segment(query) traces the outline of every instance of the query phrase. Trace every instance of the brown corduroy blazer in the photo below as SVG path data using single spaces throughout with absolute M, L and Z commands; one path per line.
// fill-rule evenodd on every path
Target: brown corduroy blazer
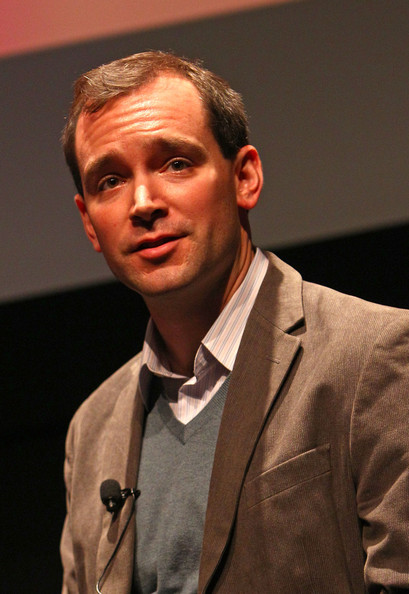
M 269 269 L 245 329 L 231 379 L 216 448 L 206 516 L 199 579 L 199 592 L 235 593 L 322 594 L 409 592 L 409 311 L 376 305 L 303 281 L 297 272 L 269 253 Z M 78 410 L 68 431 L 65 469 L 68 509 L 61 545 L 64 574 L 63 593 L 91 593 L 117 542 L 129 513 L 130 498 L 116 518 L 107 513 L 99 498 L 99 485 L 105 478 L 116 478 L 123 488 L 136 485 L 145 411 L 138 393 L 139 354 L 107 380 Z M 108 594 L 130 594 L 134 560 L 135 524 L 132 520 L 101 589 Z

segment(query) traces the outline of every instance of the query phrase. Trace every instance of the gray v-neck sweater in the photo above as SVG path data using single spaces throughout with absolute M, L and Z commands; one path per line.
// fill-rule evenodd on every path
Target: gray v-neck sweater
M 135 567 L 134 576 L 134 591 L 142 594 L 163 593 L 193 594 L 197 592 L 199 567 L 209 487 L 215 449 L 221 418 L 230 378 L 228 377 L 215 395 L 203 410 L 186 425 L 177 420 L 163 395 L 159 396 L 147 417 L 144 434 L 137 488 L 142 492 L 137 502 Z

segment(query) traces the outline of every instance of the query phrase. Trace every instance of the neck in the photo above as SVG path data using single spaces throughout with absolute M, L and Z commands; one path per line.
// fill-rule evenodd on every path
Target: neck
M 220 286 L 205 292 L 201 290 L 200 295 L 196 294 L 187 298 L 186 293 L 182 291 L 179 295 L 168 296 L 164 299 L 148 300 L 147 305 L 156 327 L 162 339 L 167 358 L 173 372 L 189 377 L 193 376 L 194 359 L 201 342 L 223 309 L 242 282 L 246 275 L 254 255 L 250 242 L 246 250 L 241 254 L 241 258 L 234 264 L 226 280 L 220 282 Z

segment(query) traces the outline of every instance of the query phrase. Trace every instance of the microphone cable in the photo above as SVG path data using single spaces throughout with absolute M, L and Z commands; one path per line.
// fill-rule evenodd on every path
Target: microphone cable
M 121 492 L 124 499 L 125 499 L 130 495 L 132 495 L 132 505 L 131 510 L 121 534 L 115 547 L 103 571 L 96 584 L 96 591 L 98 594 L 102 594 L 101 589 L 102 588 L 101 583 L 103 580 L 109 567 L 115 556 L 120 546 L 126 531 L 128 527 L 132 517 L 135 511 L 136 505 L 136 499 L 140 496 L 140 491 L 135 489 L 126 489 Z M 107 506 L 108 511 L 113 514 L 114 510 L 109 510 Z M 102 484 L 101 489 L 102 491 Z

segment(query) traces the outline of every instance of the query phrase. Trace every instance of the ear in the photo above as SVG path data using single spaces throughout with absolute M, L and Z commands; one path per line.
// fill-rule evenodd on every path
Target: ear
M 87 236 L 94 248 L 98 252 L 102 252 L 99 242 L 93 225 L 89 216 L 85 202 L 83 197 L 79 194 L 77 194 L 74 199 L 77 207 L 80 213 L 85 232 Z
M 246 145 L 240 149 L 236 157 L 235 165 L 236 185 L 236 197 L 238 206 L 246 211 L 250 210 L 256 206 L 263 184 L 263 174 L 261 161 L 258 152 L 254 146 Z

